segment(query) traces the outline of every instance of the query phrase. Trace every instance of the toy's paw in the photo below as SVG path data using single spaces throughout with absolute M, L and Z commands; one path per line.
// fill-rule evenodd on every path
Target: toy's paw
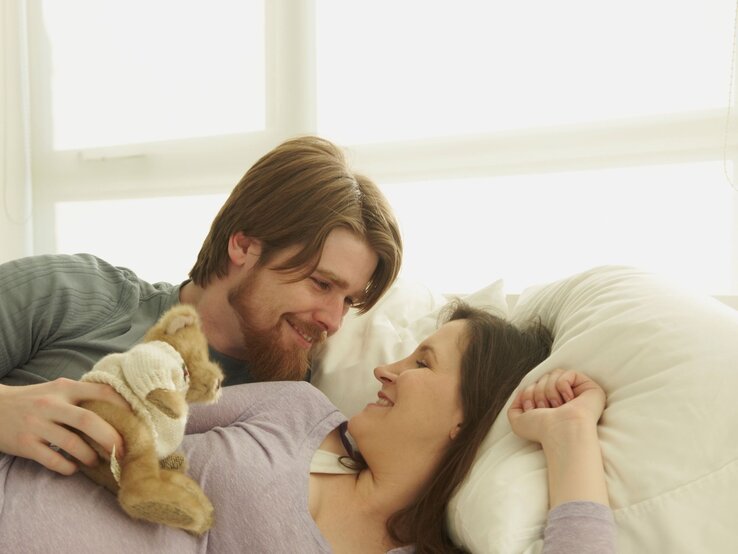
M 182 392 L 163 389 L 155 389 L 147 394 L 146 399 L 148 401 L 167 416 L 173 419 L 178 419 L 184 416 L 187 412 L 187 404 L 184 396 Z
M 196 535 L 201 535 L 210 529 L 214 522 L 214 508 L 199 486 L 187 476 L 179 472 L 163 470 L 160 475 L 160 479 L 151 479 L 139 480 L 134 484 L 120 490 L 119 501 L 126 512 L 133 517 L 182 529 Z
M 174 470 L 182 472 L 186 471 L 186 461 L 183 455 L 178 452 L 176 452 L 160 460 L 159 464 L 162 469 Z
M 94 482 L 102 486 L 114 494 L 117 494 L 119 487 L 118 483 L 112 473 L 109 464 L 99 459 L 98 462 L 95 466 L 89 466 L 79 463 L 78 467 L 80 471 Z

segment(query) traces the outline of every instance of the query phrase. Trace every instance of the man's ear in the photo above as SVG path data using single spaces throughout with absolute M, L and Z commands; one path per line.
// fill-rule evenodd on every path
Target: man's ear
M 235 265 L 240 267 L 246 265 L 250 268 L 254 266 L 260 257 L 262 248 L 261 241 L 251 237 L 247 237 L 244 233 L 239 231 L 231 235 L 228 244 L 228 251 L 231 262 Z

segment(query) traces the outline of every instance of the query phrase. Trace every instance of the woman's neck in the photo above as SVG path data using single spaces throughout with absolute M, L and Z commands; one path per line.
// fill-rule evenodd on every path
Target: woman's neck
M 356 474 L 312 474 L 310 481 L 310 503 L 311 513 L 321 531 L 336 552 L 387 551 L 400 545 L 392 544 L 387 533 L 386 523 L 392 515 L 410 505 L 417 497 L 432 471 L 433 456 L 410 455 L 406 456 L 401 453 L 390 458 L 386 457 L 369 461 L 369 467 Z M 337 429 L 326 438 L 321 448 L 341 455 L 345 454 Z M 346 550 L 340 549 L 345 544 Z

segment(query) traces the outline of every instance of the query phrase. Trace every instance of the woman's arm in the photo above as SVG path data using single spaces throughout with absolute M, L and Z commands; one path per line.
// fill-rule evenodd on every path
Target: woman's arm
M 592 547 L 597 546 L 597 552 L 615 552 L 615 536 L 597 430 L 597 424 L 604 409 L 606 400 L 604 392 L 598 384 L 585 375 L 573 371 L 555 370 L 520 392 L 514 400 L 508 412 L 513 431 L 521 437 L 540 443 L 547 461 L 550 511 L 548 526 L 546 530 L 545 551 L 562 552 L 593 551 Z
M 548 467 L 550 504 L 552 508 L 569 501 L 591 501 L 609 505 L 603 465 L 597 430 L 597 423 L 605 407 L 605 394 L 598 384 L 583 374 L 559 369 L 545 375 L 535 383 L 520 392 L 509 409 L 508 415 L 514 432 L 520 436 L 542 444 Z

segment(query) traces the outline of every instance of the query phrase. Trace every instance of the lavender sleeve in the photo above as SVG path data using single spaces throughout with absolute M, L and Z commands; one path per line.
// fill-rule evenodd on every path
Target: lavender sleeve
M 224 427 L 246 417 L 246 414 L 257 411 L 259 404 L 266 398 L 260 385 L 242 384 L 223 388 L 221 397 L 216 403 L 208 405 L 196 404 L 190 408 L 185 434 L 190 435 L 204 433 L 216 427 Z
M 0 454 L 0 552 L 60 552 L 182 554 L 226 554 L 248 552 L 291 552 L 327 554 L 331 548 L 310 515 L 308 508 L 309 465 L 313 454 L 327 434 L 345 419 L 323 394 L 309 384 L 303 383 L 266 383 L 229 387 L 220 403 L 193 410 L 192 426 L 182 445 L 190 467 L 188 472 L 202 487 L 216 509 L 215 525 L 207 534 L 197 537 L 180 530 L 132 519 L 122 511 L 114 496 L 79 473 L 68 477 L 51 472 L 31 460 Z
M 562 504 L 554 508 L 549 512 L 547 525 L 544 532 L 543 554 L 578 554 L 582 553 L 615 554 L 615 526 L 612 512 L 609 507 L 595 502 L 576 501 Z

